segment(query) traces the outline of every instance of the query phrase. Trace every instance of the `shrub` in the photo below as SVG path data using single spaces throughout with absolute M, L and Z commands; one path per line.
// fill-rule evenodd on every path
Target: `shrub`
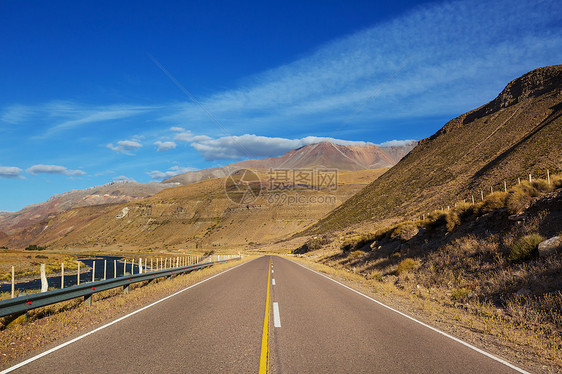
M 361 256 L 364 255 L 365 252 L 364 252 L 360 250 L 356 250 L 350 253 L 350 255 L 351 258 L 356 258 Z
M 372 243 L 374 240 L 374 235 L 371 233 L 364 233 L 360 234 L 355 234 L 346 238 L 343 242 L 341 248 L 344 251 L 349 251 L 355 249 L 361 248 L 368 244 Z
M 515 188 L 510 191 L 506 200 L 506 204 L 509 214 L 516 214 L 521 213 L 530 206 L 531 199 L 530 195 L 526 194 L 524 190 L 520 188 Z
M 425 227 L 429 230 L 434 230 L 443 225 L 447 223 L 447 213 L 444 211 L 438 210 L 430 213 L 427 218 L 425 223 Z
M 510 249 L 509 259 L 514 262 L 518 262 L 527 260 L 537 255 L 538 251 L 538 245 L 546 238 L 536 233 L 533 234 L 525 235 L 511 245 L 511 251 Z
M 532 185 L 536 190 L 541 192 L 543 193 L 551 191 L 553 189 L 551 185 L 549 185 L 547 181 L 543 179 L 535 179 L 537 180 L 533 180 Z
M 40 246 L 33 244 L 25 248 L 25 250 L 32 251 L 41 251 L 47 249 L 47 247 L 45 246 Z
M 406 258 L 399 263 L 397 268 L 395 272 L 397 276 L 403 273 L 406 273 L 412 270 L 417 266 L 418 262 L 415 260 L 411 258 Z
M 390 232 L 390 238 L 393 239 L 398 238 L 403 241 L 407 241 L 416 235 L 419 231 L 418 225 L 411 221 L 405 221 L 394 226 Z
M 384 280 L 382 275 L 378 273 L 374 272 L 373 274 L 372 272 L 369 278 L 376 281 L 381 282 Z
M 485 197 L 482 205 L 480 208 L 480 212 L 485 213 L 493 211 L 499 209 L 506 207 L 506 202 L 508 195 L 506 192 L 501 192 L 497 191 L 490 194 Z
M 469 295 L 473 292 L 470 288 L 464 287 L 454 289 L 450 297 L 454 300 L 458 300 L 459 301 L 468 299 Z
M 554 175 L 549 179 L 551 179 L 551 183 L 554 188 L 562 188 L 562 175 Z

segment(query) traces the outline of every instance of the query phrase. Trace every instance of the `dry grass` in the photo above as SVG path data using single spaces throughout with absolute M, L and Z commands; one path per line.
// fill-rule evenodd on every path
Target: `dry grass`
M 522 237 L 512 244 L 510 250 L 509 259 L 514 262 L 520 262 L 528 260 L 537 255 L 538 255 L 538 245 L 546 239 L 538 233 L 532 233 L 534 234 L 529 234 Z
M 67 254 L 54 253 L 50 252 L 42 251 L 38 253 L 36 252 L 13 250 L 2 249 L 0 252 L 0 281 L 11 281 L 11 266 L 15 267 L 15 277 L 18 278 L 33 276 L 40 274 L 40 264 L 46 264 L 46 273 L 56 273 L 61 271 L 61 263 L 64 263 L 65 269 L 69 271 L 74 270 L 79 266 L 75 256 Z

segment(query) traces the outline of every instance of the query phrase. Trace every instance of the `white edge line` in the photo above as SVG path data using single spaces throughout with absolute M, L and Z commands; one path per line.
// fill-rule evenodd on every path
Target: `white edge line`
M 52 353 L 97 332 L 134 315 L 142 311 L 160 303 L 194 287 L 206 282 L 227 272 L 235 269 L 243 265 L 245 265 L 255 260 L 253 259 L 249 261 L 238 265 L 208 278 L 161 299 L 115 320 L 91 331 L 46 351 L 40 354 L 30 358 L 20 363 L 1 371 L 0 374 L 5 374 L 11 372 L 28 364 Z
M 461 344 L 481 354 L 507 366 L 523 374 L 532 374 L 504 360 L 478 348 L 466 342 L 444 332 L 438 329 L 420 321 L 383 303 L 364 294 L 346 285 L 327 276 L 309 268 L 297 262 L 287 259 L 290 261 L 306 269 L 340 285 L 388 309 L 419 324 L 436 332 Z
M 279 307 L 277 302 L 274 302 L 273 305 L 274 323 L 274 327 L 279 328 L 277 327 L 281 327 L 280 316 Z

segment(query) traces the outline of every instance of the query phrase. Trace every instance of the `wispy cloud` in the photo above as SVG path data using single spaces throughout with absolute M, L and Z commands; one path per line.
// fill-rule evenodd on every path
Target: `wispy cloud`
M 56 174 L 72 176 L 82 176 L 86 174 L 83 170 L 70 170 L 63 166 L 57 165 L 50 165 L 38 164 L 32 166 L 25 171 L 30 174 L 35 175 L 43 173 L 48 174 Z
M 38 137 L 43 138 L 47 138 L 62 131 L 80 127 L 85 125 L 113 120 L 117 120 L 137 116 L 158 109 L 156 106 L 149 106 L 124 104 L 100 106 L 89 106 L 68 101 L 56 101 L 38 105 L 24 105 L 18 104 L 7 106 L 0 111 L 0 120 L 7 123 L 14 124 L 18 124 L 32 121 L 47 121 L 51 124 Z
M 133 155 L 134 152 L 138 149 L 142 147 L 142 144 L 140 143 L 136 140 L 121 140 L 116 143 L 116 146 L 111 143 L 106 146 L 107 148 L 112 150 L 118 152 L 129 155 Z
M 122 176 L 118 176 L 114 178 L 113 177 L 113 181 L 130 181 L 135 182 L 135 180 L 126 176 L 120 175 Z
M 157 146 L 157 151 L 160 152 L 171 150 L 176 148 L 176 143 L 172 141 L 167 141 L 163 142 L 161 141 L 157 141 L 153 143 Z
M 386 124 L 383 119 L 408 118 L 458 114 L 483 104 L 497 94 L 508 81 L 536 67 L 559 63 L 559 52 L 562 48 L 562 28 L 559 21 L 562 17 L 562 9 L 556 1 L 480 1 L 447 2 L 419 8 L 390 22 L 384 23 L 325 45 L 306 57 L 255 76 L 248 80 L 244 86 L 199 99 L 201 103 L 230 130 L 235 133 L 282 124 L 285 130 L 293 130 L 304 127 L 318 133 L 320 124 L 331 124 L 333 130 L 367 101 L 363 107 L 351 121 L 351 125 L 364 124 L 374 130 Z M 165 117 L 176 122 L 181 120 L 208 125 L 209 120 L 196 104 L 187 103 L 176 113 Z
M 412 143 L 416 141 L 412 139 L 407 139 L 405 140 L 392 140 L 388 141 L 378 144 L 377 145 L 381 147 L 394 147 L 407 145 Z
M 23 178 L 21 174 L 22 173 L 22 169 L 18 167 L 12 167 L 0 166 L 0 178 Z
M 173 176 L 196 170 L 196 169 L 188 167 L 173 166 L 166 171 L 162 171 L 154 170 L 146 173 L 153 179 L 156 180 L 163 180 L 161 179 L 169 178 Z

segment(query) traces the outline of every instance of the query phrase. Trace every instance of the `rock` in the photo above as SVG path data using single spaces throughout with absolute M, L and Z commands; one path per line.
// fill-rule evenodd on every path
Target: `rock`
M 544 257 L 555 253 L 561 249 L 562 249 L 562 237 L 558 236 L 556 236 L 541 242 L 538 246 L 539 257 Z

